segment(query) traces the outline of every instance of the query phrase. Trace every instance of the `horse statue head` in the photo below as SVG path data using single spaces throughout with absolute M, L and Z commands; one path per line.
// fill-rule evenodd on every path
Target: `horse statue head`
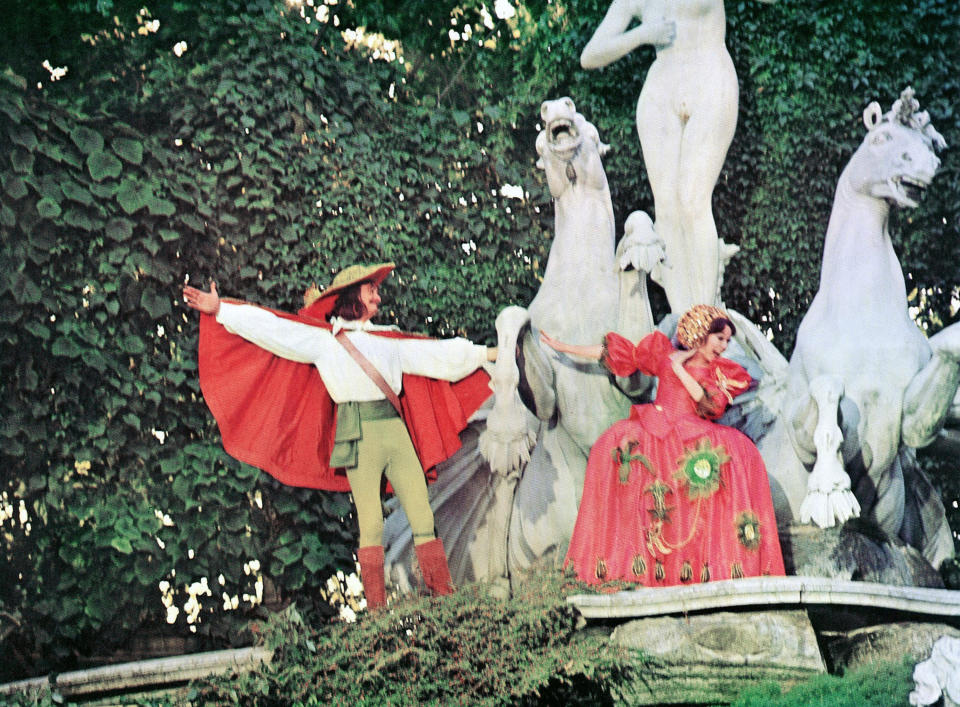
M 926 111 L 921 112 L 912 88 L 907 87 L 885 115 L 877 102 L 871 102 L 863 112 L 863 121 L 868 131 L 866 137 L 845 171 L 855 190 L 886 201 L 890 205 L 912 208 L 916 207 L 923 192 L 930 184 L 940 164 L 936 152 L 947 147 L 944 138 L 933 126 Z

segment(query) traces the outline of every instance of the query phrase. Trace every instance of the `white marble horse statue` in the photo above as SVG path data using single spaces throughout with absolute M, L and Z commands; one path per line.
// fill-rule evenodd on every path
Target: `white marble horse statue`
M 624 238 L 615 252 L 615 223 L 609 189 L 601 158 L 609 148 L 600 141 L 596 128 L 577 112 L 571 99 L 545 101 L 540 108 L 543 128 L 537 137 L 538 167 L 544 170 L 555 208 L 555 233 L 541 285 L 528 310 L 513 306 L 501 312 L 497 322 L 500 351 L 493 378 L 496 399 L 479 446 L 495 472 L 510 476 L 526 461 L 516 388 L 519 384 L 527 407 L 536 417 L 534 445 L 515 487 L 508 533 L 508 563 L 511 569 L 523 568 L 566 545 L 576 519 L 589 449 L 598 436 L 614 421 L 627 415 L 631 401 L 613 381 L 597 363 L 577 363 L 540 345 L 538 333 L 543 330 L 567 342 L 587 344 L 599 342 L 607 331 L 615 330 L 638 339 L 655 328 L 646 290 L 647 271 L 660 269 L 664 245 L 655 235 L 650 217 L 639 211 L 627 218 Z M 517 341 L 520 345 L 520 357 L 513 356 Z
M 537 138 L 538 167 L 544 170 L 555 208 L 555 232 L 541 285 L 529 308 L 508 307 L 497 318 L 499 357 L 493 368 L 494 402 L 484 425 L 477 425 L 465 438 L 465 445 L 441 470 L 431 492 L 438 532 L 447 547 L 454 581 L 488 580 L 508 591 L 510 574 L 547 558 L 550 562 L 565 548 L 575 523 L 590 446 L 605 428 L 628 413 L 631 400 L 624 391 L 639 393 L 651 382 L 645 379 L 615 381 L 599 364 L 577 363 L 539 344 L 540 329 L 572 343 L 597 343 L 611 329 L 637 340 L 654 329 L 646 288 L 647 272 L 662 267 L 663 243 L 655 235 L 650 218 L 642 212 L 632 213 L 625 224 L 626 234 L 615 251 L 615 221 L 609 189 L 601 158 L 610 147 L 601 142 L 596 128 L 578 113 L 571 98 L 543 102 L 541 109 L 542 129 Z M 392 579 L 404 588 L 409 580 L 400 566 L 407 555 L 402 513 L 388 517 L 385 537 Z
M 940 166 L 936 151 L 946 146 L 908 87 L 886 115 L 875 101 L 863 111 L 867 135 L 840 176 L 826 235 L 819 289 L 798 330 L 796 346 L 788 367 L 766 351 L 768 370 L 780 368 L 765 385 L 781 388 L 779 400 L 771 405 L 780 417 L 759 444 L 770 472 L 779 519 L 830 527 L 863 514 L 893 538 L 899 536 L 920 549 L 934 567 L 953 554 L 953 544 L 940 501 L 916 463 L 912 450 L 930 444 L 950 414 L 960 378 L 960 325 L 953 325 L 928 339 L 910 318 L 904 277 L 888 229 L 890 207 L 913 208 Z M 737 320 L 746 334 L 750 334 L 750 323 Z

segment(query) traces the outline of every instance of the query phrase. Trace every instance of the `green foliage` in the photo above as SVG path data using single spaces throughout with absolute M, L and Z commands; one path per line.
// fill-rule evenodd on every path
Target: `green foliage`
M 494 156 L 499 148 L 444 111 L 405 92 L 402 66 L 371 61 L 360 51 L 346 52 L 338 29 L 313 25 L 256 4 L 219 28 L 231 38 L 189 54 L 190 63 L 159 53 L 135 72 L 89 74 L 86 92 L 74 101 L 46 100 L 10 74 L 0 90 L 0 132 L 14 144 L 0 159 L 2 337 L 0 370 L 11 391 L 3 402 L 3 499 L 15 511 L 4 523 L 3 605 L 23 608 L 23 628 L 4 641 L 8 677 L 70 667 L 76 654 L 106 653 L 143 627 L 193 632 L 209 645 L 242 641 L 246 612 L 223 608 L 230 597 L 255 596 L 258 577 L 269 600 L 318 605 L 323 581 L 338 569 L 352 570 L 353 518 L 344 496 L 284 487 L 225 456 L 196 381 L 196 319 L 184 311 L 178 292 L 186 276 L 198 283 L 215 276 L 222 292 L 295 310 L 307 283 L 327 283 L 333 272 L 357 259 L 397 261 L 390 317 L 406 329 L 492 337 L 492 311 L 532 296 L 537 257 L 547 251 L 536 205 L 524 201 L 506 210 Z M 123 66 L 137 65 L 146 49 L 124 37 L 102 42 L 90 52 L 126 56 Z M 188 594 L 205 577 L 211 592 L 200 588 L 201 614 L 187 612 Z M 261 562 L 261 573 L 245 571 L 252 559 Z M 268 55 L 263 37 L 276 38 Z
M 908 696 L 914 685 L 911 677 L 914 665 L 908 658 L 901 662 L 871 664 L 841 677 L 825 675 L 797 684 L 784 693 L 779 684 L 770 682 L 748 689 L 733 703 L 733 707 L 885 707 L 908 704 Z
M 920 458 L 922 462 L 924 470 L 934 482 L 941 494 L 945 508 L 947 522 L 952 530 L 958 551 L 960 551 L 960 474 L 957 474 L 956 457 L 949 453 L 934 454 L 925 451 Z M 939 569 L 946 588 L 960 590 L 960 555 L 950 560 L 944 561 Z
M 604 159 L 619 222 L 637 208 L 654 210 L 633 123 L 635 101 L 653 50 L 640 50 L 601 71 L 580 70 L 576 58 L 605 11 L 607 1 L 516 3 L 517 15 L 483 24 L 479 3 L 433 3 L 425 16 L 413 3 L 359 2 L 330 5 L 331 20 L 308 24 L 282 2 L 158 3 L 159 32 L 143 35 L 144 15 L 119 1 L 68 4 L 90 20 L 90 42 L 71 45 L 67 78 L 37 91 L 35 66 L 0 76 L 0 216 L 0 373 L 6 394 L 0 405 L 0 550 L 0 609 L 19 618 L 16 632 L 0 632 L 1 678 L 72 667 L 76 655 L 106 652 L 142 628 L 193 631 L 206 646 L 240 642 L 249 612 L 223 609 L 224 598 L 256 595 L 258 571 L 270 600 L 316 606 L 323 581 L 336 569 L 352 569 L 352 520 L 346 496 L 286 488 L 225 456 L 196 382 L 196 322 L 179 301 L 180 284 L 216 278 L 222 293 L 295 310 L 305 287 L 354 261 L 395 260 L 400 267 L 384 288 L 386 318 L 406 329 L 492 341 L 494 313 L 503 305 L 530 302 L 546 259 L 553 220 L 549 194 L 534 164 L 539 102 L 569 94 L 615 150 Z M 741 80 L 741 122 L 713 200 L 721 236 L 743 249 L 726 273 L 727 304 L 773 329 L 785 354 L 817 284 L 820 251 L 837 175 L 863 136 L 860 113 L 872 99 L 888 106 L 909 83 L 950 145 L 960 144 L 957 73 L 953 70 L 960 20 L 947 0 L 857 6 L 807 0 L 774 4 L 728 2 L 728 44 Z M 891 228 L 929 331 L 948 324 L 960 245 L 957 157 L 950 151 L 921 209 L 895 218 Z M 369 49 L 346 47 L 341 29 L 365 21 L 403 42 L 404 63 L 377 60 Z M 19 3 L 9 28 L 26 28 L 59 3 Z M 187 621 L 187 589 L 204 577 L 211 586 L 199 616 Z M 450 42 L 450 21 L 474 28 L 470 41 Z M 506 184 L 524 186 L 523 201 L 501 195 Z M 179 59 L 170 48 L 183 38 L 190 49 Z M 165 602 L 182 609 L 167 627 Z
M 442 600 L 408 599 L 391 604 L 385 612 L 361 615 L 356 624 L 306 625 L 292 607 L 270 619 L 263 629 L 263 641 L 276 652 L 270 665 L 247 675 L 216 678 L 196 687 L 192 697 L 199 703 L 213 705 L 344 704 L 385 705 L 440 704 L 501 705 L 534 704 L 609 704 L 619 687 L 642 663 L 642 658 L 624 649 L 613 649 L 603 637 L 576 631 L 577 612 L 564 601 L 564 581 L 556 572 L 538 578 L 522 594 L 507 602 L 491 597 L 485 586 L 471 585 Z
M 940 567 L 940 571 L 943 578 L 945 588 L 955 590 L 960 590 L 960 560 L 954 558 L 949 560 L 944 561 Z M 951 527 L 955 527 L 953 524 Z
M 38 0 L 34 2 L 4 2 L 4 32 L 0 33 L 0 66 L 8 65 L 31 86 L 42 83 L 48 91 L 63 85 L 65 93 L 99 75 L 109 74 L 116 80 L 137 75 L 135 68 L 158 52 L 167 51 L 178 41 L 187 41 L 190 46 L 200 46 L 206 41 L 217 42 L 221 35 L 220 30 L 226 16 L 237 13 L 244 3 L 236 0 L 222 0 L 216 3 L 196 3 L 179 0 L 156 0 L 147 4 L 137 0 Z M 65 67 L 68 74 L 59 82 L 51 77 L 52 67 Z M 159 26 L 146 28 L 152 20 L 159 20 Z M 91 53 L 89 45 L 99 45 L 98 50 Z M 135 53 L 131 55 L 131 45 L 136 45 Z M 42 64 L 49 61 L 50 69 Z
M 789 357 L 797 327 L 818 286 L 822 245 L 838 175 L 865 135 L 861 111 L 874 99 L 886 110 L 909 84 L 950 146 L 960 141 L 960 116 L 951 99 L 959 88 L 954 53 L 960 38 L 960 19 L 946 0 L 874 5 L 865 13 L 856 5 L 807 1 L 771 4 L 749 1 L 727 3 L 727 43 L 741 83 L 739 127 L 714 193 L 714 213 L 721 238 L 742 248 L 726 271 L 723 295 L 727 304 L 773 332 L 777 346 Z M 404 28 L 417 36 L 408 43 L 431 59 L 411 62 L 424 90 L 467 112 L 482 103 L 482 121 L 505 126 L 498 139 L 515 142 L 513 164 L 496 164 L 508 182 L 524 184 L 535 203 L 548 198 L 529 161 L 534 144 L 539 103 L 568 94 L 613 150 L 603 159 L 619 224 L 635 209 L 655 213 L 633 120 L 637 97 L 654 50 L 644 46 L 600 71 L 581 70 L 578 55 L 608 8 L 607 0 L 544 3 L 533 1 L 517 4 L 517 15 L 485 29 L 476 3 L 460 3 L 443 23 L 434 5 L 429 29 Z M 891 228 L 921 320 L 932 332 L 958 319 L 950 310 L 950 296 L 958 284 L 954 265 L 960 256 L 960 177 L 953 152 L 945 152 L 941 171 L 919 209 L 892 217 Z M 361 18 L 384 30 L 399 22 L 415 3 L 362 2 Z M 472 23 L 474 33 L 470 41 L 450 42 L 446 32 Z M 653 286 L 654 311 L 659 317 L 667 312 L 663 294 Z
M 748 200 L 738 272 L 726 282 L 741 292 L 732 304 L 757 319 L 774 323 L 785 330 L 781 345 L 788 351 L 797 325 L 818 286 L 819 260 L 834 185 L 843 166 L 862 138 L 861 110 L 874 99 L 886 110 L 905 85 L 913 85 L 938 128 L 957 137 L 960 123 L 948 96 L 958 88 L 956 73 L 944 72 L 960 29 L 955 15 L 944 2 L 925 2 L 921 6 L 877 5 L 864 15 L 841 3 L 814 3 L 798 16 L 779 5 L 764 15 L 765 31 L 744 48 L 751 70 L 742 73 L 747 95 L 755 100 L 757 128 L 766 156 L 757 166 L 757 188 Z M 955 269 L 947 264 L 957 256 L 957 175 L 947 154 L 944 168 L 920 210 L 894 217 L 891 230 L 912 285 L 937 291 L 935 301 L 920 313 L 924 320 L 934 319 L 949 311 L 950 290 L 957 285 Z M 885 42 L 888 51 L 876 51 L 882 37 L 901 37 L 904 41 Z M 764 291 L 773 283 L 780 301 L 771 301 Z
M 4 697 L 6 707 L 57 707 L 65 704 L 66 700 L 58 693 L 45 691 L 39 694 L 16 693 Z

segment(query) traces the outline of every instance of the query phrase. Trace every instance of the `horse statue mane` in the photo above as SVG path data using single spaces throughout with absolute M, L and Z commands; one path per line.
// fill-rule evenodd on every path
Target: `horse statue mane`
M 875 101 L 862 114 L 867 134 L 840 175 L 826 234 L 819 289 L 798 330 L 796 346 L 788 367 L 780 366 L 779 418 L 759 445 L 769 468 L 779 520 L 795 519 L 827 528 L 862 514 L 893 538 L 899 537 L 921 550 L 934 567 L 953 554 L 953 543 L 940 499 L 916 462 L 913 449 L 929 445 L 948 419 L 960 379 L 960 330 L 956 324 L 928 339 L 910 317 L 904 277 L 888 228 L 890 207 L 915 208 L 941 163 L 935 152 L 947 146 L 908 87 L 885 115 Z

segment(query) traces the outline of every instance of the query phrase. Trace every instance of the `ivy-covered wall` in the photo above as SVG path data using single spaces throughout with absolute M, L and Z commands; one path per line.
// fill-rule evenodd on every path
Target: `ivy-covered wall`
M 606 1 L 515 3 L 517 14 L 485 23 L 475 2 L 445 13 L 450 24 L 394 48 L 342 32 L 367 20 L 369 34 L 386 18 L 379 3 L 332 4 L 309 24 L 286 5 L 259 0 L 188 37 L 185 55 L 137 37 L 99 37 L 89 54 L 114 67 L 40 92 L 8 70 L 0 82 L 0 373 L 5 392 L 0 407 L 0 654 L 0 679 L 72 666 L 82 656 L 107 653 L 140 631 L 165 629 L 217 645 L 243 641 L 242 624 L 262 598 L 322 610 L 321 588 L 335 570 L 352 568 L 353 525 L 347 496 L 284 487 L 225 456 L 196 381 L 196 320 L 179 301 L 180 286 L 216 278 L 221 293 L 294 310 L 305 287 L 354 261 L 394 260 L 399 267 L 384 289 L 387 317 L 406 329 L 491 342 L 498 308 L 531 300 L 548 251 L 552 222 L 549 194 L 534 165 L 539 103 L 568 94 L 614 150 L 605 160 L 618 219 L 652 204 L 633 124 L 635 100 L 653 52 L 640 51 L 601 71 L 580 70 L 576 57 L 606 9 Z M 784 354 L 817 284 L 821 244 L 836 178 L 862 137 L 861 110 L 874 99 L 888 106 L 909 83 L 950 145 L 960 145 L 956 59 L 960 23 L 949 2 L 941 0 L 853 7 L 847 2 L 782 1 L 775 5 L 728 2 L 728 43 L 741 79 L 741 122 L 713 201 L 721 236 L 743 249 L 726 274 L 725 302 L 772 329 Z M 946 152 L 941 172 L 919 210 L 896 217 L 892 227 L 921 319 L 933 330 L 958 318 L 950 300 L 960 279 L 960 177 L 954 152 Z M 949 498 L 960 498 L 955 477 L 941 476 Z
M 281 487 L 254 468 L 238 464 L 223 454 L 214 424 L 202 401 L 196 378 L 196 317 L 179 301 L 181 284 L 216 279 L 222 293 L 295 310 L 308 283 L 328 284 L 333 272 L 354 261 L 397 261 L 398 273 L 385 288 L 390 318 L 409 330 L 489 339 L 498 307 L 529 299 L 545 240 L 534 200 L 506 202 L 497 167 L 476 127 L 484 113 L 443 110 L 405 94 L 402 65 L 370 60 L 367 51 L 346 52 L 339 32 L 329 26 L 318 36 L 300 19 L 271 10 L 236 17 L 226 43 L 193 62 L 156 62 L 126 94 L 105 82 L 92 85 L 113 103 L 105 114 L 88 93 L 83 114 L 73 102 L 46 100 L 8 72 L 0 96 L 0 131 L 12 144 L 0 157 L 2 188 L 2 374 L 8 393 L 2 402 L 4 538 L 0 608 L 20 625 L 6 638 L 4 653 L 15 657 L 3 670 L 37 670 L 69 664 L 75 652 L 105 654 L 145 625 L 172 626 L 216 641 L 237 640 L 238 623 L 264 593 L 278 600 L 321 605 L 321 589 L 332 572 L 352 568 L 353 525 L 347 496 Z M 275 38 L 267 52 L 262 37 Z

